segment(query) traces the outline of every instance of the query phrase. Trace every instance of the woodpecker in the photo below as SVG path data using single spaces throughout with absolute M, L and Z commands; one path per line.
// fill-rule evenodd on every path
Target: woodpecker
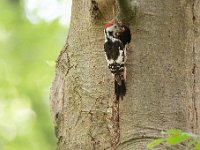
M 114 77 L 114 82 L 115 90 L 116 100 L 119 100 L 120 97 L 122 100 L 126 93 L 126 84 L 125 86 L 126 78 L 126 69 L 125 65 L 126 59 L 126 53 L 127 47 L 131 40 L 131 34 L 130 30 L 127 26 L 123 25 L 115 24 L 109 23 L 111 24 L 107 24 L 104 28 L 105 41 L 104 45 L 104 49 L 106 57 L 107 63 L 108 63 L 108 67 L 113 75 Z

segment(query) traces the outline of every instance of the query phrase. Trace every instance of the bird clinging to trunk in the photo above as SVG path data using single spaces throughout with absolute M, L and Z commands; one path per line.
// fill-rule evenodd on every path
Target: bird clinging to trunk
M 107 24 L 104 28 L 105 40 L 104 47 L 106 58 L 108 65 L 108 67 L 113 75 L 114 75 L 114 80 L 115 90 L 116 100 L 119 100 L 120 97 L 122 100 L 126 93 L 126 84 L 125 86 L 126 80 L 126 69 L 125 65 L 126 59 L 126 53 L 127 47 L 131 40 L 131 34 L 130 30 L 127 26 L 118 24 L 117 23 L 115 24 L 109 23 L 111 24 Z

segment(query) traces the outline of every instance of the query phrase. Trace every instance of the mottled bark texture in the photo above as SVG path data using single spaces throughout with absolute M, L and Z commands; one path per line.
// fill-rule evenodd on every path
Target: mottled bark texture
M 68 37 L 65 46 L 58 57 L 56 69 L 56 76 L 51 89 L 51 110 L 53 118 L 55 122 L 56 134 L 58 141 L 58 150 L 94 150 L 114 149 L 121 150 L 146 150 L 146 144 L 160 136 L 160 132 L 170 129 L 180 129 L 198 134 L 200 121 L 200 96 L 199 92 L 200 82 L 200 2 L 197 0 L 119 0 L 115 4 L 115 0 L 73 0 L 71 24 Z M 117 5 L 117 16 L 123 21 L 128 24 L 134 33 L 133 38 L 128 51 L 127 70 L 127 94 L 123 101 L 115 102 L 113 86 L 113 80 L 108 69 L 104 56 L 103 44 L 104 42 L 103 27 L 106 23 L 104 18 L 112 19 L 114 6 Z M 184 147 L 171 147 L 173 148 L 162 147 L 161 150 L 170 149 L 179 150 L 184 150 Z

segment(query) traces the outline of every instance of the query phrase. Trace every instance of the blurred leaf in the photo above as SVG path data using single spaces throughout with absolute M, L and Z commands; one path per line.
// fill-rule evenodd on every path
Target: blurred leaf
M 155 147 L 159 145 L 163 142 L 167 140 L 165 139 L 158 139 L 156 140 L 155 140 L 147 145 L 147 148 L 151 148 L 150 149 Z
M 185 141 L 189 139 L 190 137 L 191 136 L 184 134 L 180 134 L 182 135 L 176 135 L 171 137 L 167 140 L 167 144 L 170 145 L 175 145 Z
M 200 144 L 196 144 L 194 150 L 200 150 Z
M 175 129 L 170 129 L 172 130 L 167 130 L 169 131 L 165 132 L 165 134 L 170 135 L 174 135 L 181 134 L 183 132 L 181 130 Z

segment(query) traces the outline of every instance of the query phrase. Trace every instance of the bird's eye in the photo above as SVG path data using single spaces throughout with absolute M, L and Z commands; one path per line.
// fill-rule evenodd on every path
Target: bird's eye
M 109 35 L 113 35 L 113 32 L 111 31 L 108 32 Z
M 114 27 L 115 28 L 117 28 L 116 24 Z

